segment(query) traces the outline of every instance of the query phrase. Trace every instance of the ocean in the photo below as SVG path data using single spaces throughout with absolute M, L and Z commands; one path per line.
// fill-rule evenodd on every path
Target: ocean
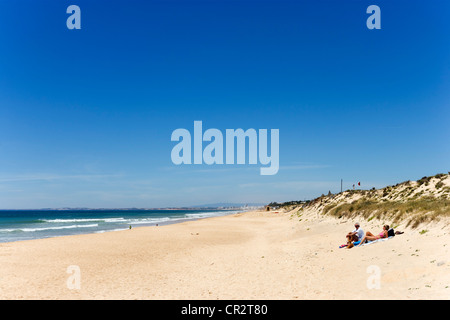
M 199 219 L 203 218 L 226 215 L 241 212 L 236 210 L 217 210 L 211 209 L 185 210 L 179 209 L 175 210 L 129 209 L 116 209 L 112 210 L 102 209 L 88 210 L 0 210 L 0 242 L 9 242 L 80 234 L 109 232 L 128 229 L 132 227 L 161 225 Z

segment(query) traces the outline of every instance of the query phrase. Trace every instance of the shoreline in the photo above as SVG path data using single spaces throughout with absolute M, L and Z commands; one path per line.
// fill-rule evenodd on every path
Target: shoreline
M 55 210 L 24 210 L 25 215 L 14 217 L 12 221 L 7 224 L 3 224 L 0 230 L 0 243 L 7 243 L 21 241 L 26 241 L 85 234 L 93 234 L 126 230 L 132 228 L 158 226 L 187 222 L 211 217 L 228 215 L 249 210 L 215 210 L 203 209 L 192 210 L 194 213 L 180 209 L 176 211 L 183 211 L 181 216 L 171 215 L 163 216 L 166 210 L 149 212 L 149 215 L 140 215 L 146 211 L 138 210 L 125 210 L 131 214 L 122 214 L 122 210 L 118 211 L 98 210 L 95 209 L 91 210 L 83 210 L 89 214 L 78 216 L 80 210 L 65 211 L 64 215 L 56 216 L 52 216 Z M 44 211 L 44 216 L 35 216 L 34 213 Z M 26 213 L 31 213 L 31 216 L 27 216 Z M 98 212 L 103 215 L 97 216 Z M 9 209 L 4 211 L 11 212 Z M 65 215 L 67 211 L 68 216 Z
M 141 226 L 122 231 L 77 235 L 12 242 L 0 244 L 0 299 L 200 299 L 368 299 L 450 299 L 450 239 L 448 225 L 443 222 L 427 226 L 428 232 L 421 234 L 420 230 L 402 229 L 406 233 L 384 242 L 352 249 L 338 249 L 339 245 L 345 242 L 345 235 L 353 226 L 353 222 L 312 213 L 301 218 L 286 212 L 249 211 L 223 216 L 206 218 L 156 227 Z M 380 271 L 379 277 L 380 289 L 370 289 L 367 284 L 373 274 L 367 273 L 371 266 Z M 79 268 L 80 289 L 69 288 L 69 281 L 75 274 L 70 270 L 74 266 Z M 381 222 L 361 220 L 362 229 L 369 231 L 377 231 Z

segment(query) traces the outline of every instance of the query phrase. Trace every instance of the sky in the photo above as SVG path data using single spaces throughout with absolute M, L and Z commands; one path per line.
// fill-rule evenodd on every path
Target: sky
M 448 22 L 449 2 L 444 0 L 424 1 L 410 0 L 276 1 L 238 0 L 170 1 L 0 0 L 0 209 L 81 207 L 100 208 L 173 207 L 220 203 L 263 203 L 310 199 L 331 192 L 340 192 L 342 178 L 344 190 L 360 181 L 362 189 L 378 188 L 404 181 L 450 171 L 450 26 Z M 173 164 L 170 154 L 176 143 L 170 140 L 173 130 L 184 128 L 193 133 L 194 121 L 202 121 L 203 129 L 216 128 L 225 134 L 226 129 L 279 129 L 279 169 L 276 175 L 260 175 L 261 164 Z M 381 29 L 367 29 L 367 7 L 374 4 L 381 9 Z M 68 29 L 66 22 L 70 15 L 66 11 L 71 4 L 81 8 L 81 29 Z

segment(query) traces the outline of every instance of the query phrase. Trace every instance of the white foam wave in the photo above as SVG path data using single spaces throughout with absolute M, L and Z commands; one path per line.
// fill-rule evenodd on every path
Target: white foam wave
M 77 225 L 63 226 L 53 227 L 33 228 L 26 228 L 6 229 L 0 229 L 0 232 L 17 232 L 15 231 L 30 232 L 42 231 L 51 230 L 72 229 L 77 228 L 85 228 L 98 227 L 98 224 L 89 224 L 87 225 Z
M 233 214 L 239 212 L 239 211 L 217 211 L 213 212 L 207 212 L 195 213 L 185 214 L 185 217 L 191 219 L 196 219 L 212 217 L 226 215 Z
M 124 222 L 128 221 L 122 217 L 120 217 L 118 218 L 94 218 L 66 219 L 60 219 L 42 220 L 42 221 L 50 223 L 64 223 L 83 222 L 106 222 L 111 223 L 120 222 Z
M 131 224 L 145 224 L 160 223 L 170 221 L 174 219 L 167 217 L 163 217 L 161 218 L 155 218 L 137 219 L 131 219 L 126 222 L 129 222 Z

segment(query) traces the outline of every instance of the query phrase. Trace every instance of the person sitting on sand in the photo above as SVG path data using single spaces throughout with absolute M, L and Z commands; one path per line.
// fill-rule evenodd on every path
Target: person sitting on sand
M 388 236 L 389 225 L 384 225 L 383 227 L 383 231 L 379 234 L 378 235 L 374 235 L 370 232 L 368 230 L 358 246 L 360 246 L 366 242 L 367 241 L 372 241 L 384 238 L 387 238 Z
M 346 235 L 347 241 L 347 243 L 354 242 L 356 242 L 360 240 L 364 237 L 365 233 L 364 232 L 360 227 L 359 221 L 354 224 L 355 228 L 352 232 L 350 232 Z

